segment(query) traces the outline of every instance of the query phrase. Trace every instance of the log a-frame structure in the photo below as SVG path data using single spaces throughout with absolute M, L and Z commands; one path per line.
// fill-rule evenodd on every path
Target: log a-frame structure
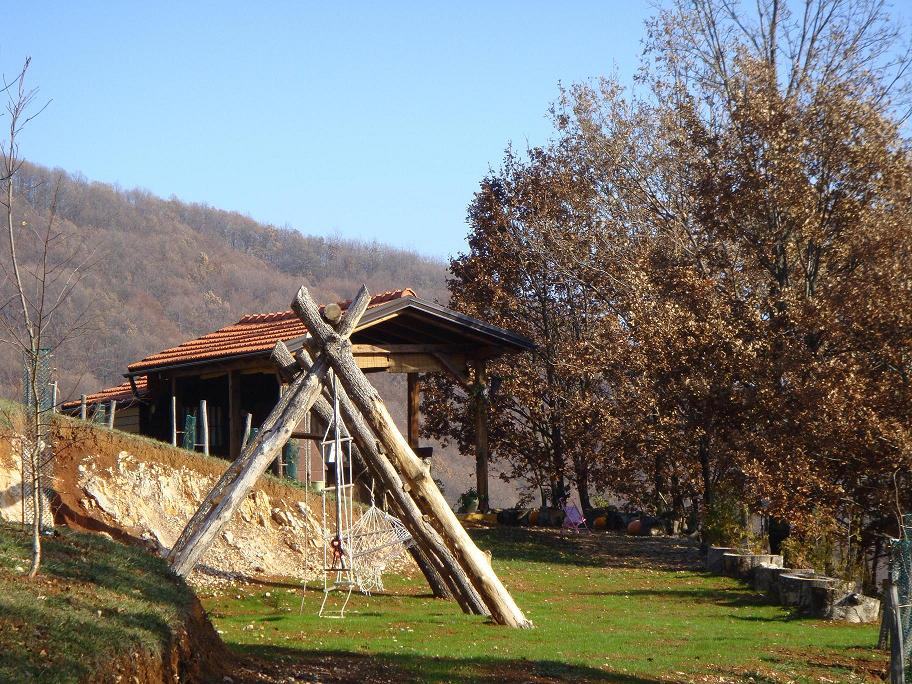
M 295 356 L 283 342 L 277 342 L 271 358 L 290 383 L 257 433 L 208 494 L 169 553 L 169 562 L 176 573 L 186 576 L 223 529 L 256 482 L 276 458 L 302 418 L 313 409 L 327 423 L 333 418 L 325 381 L 330 370 L 336 378 L 340 416 L 353 439 L 360 459 L 378 484 L 387 492 L 393 509 L 411 535 L 422 559 L 422 569 L 432 586 L 437 582 L 467 613 L 489 615 L 497 624 L 525 628 L 532 626 L 494 572 L 487 556 L 475 545 L 446 502 L 430 474 L 429 465 L 422 460 L 396 426 L 376 389 L 370 384 L 355 359 L 349 339 L 367 309 L 371 297 L 364 286 L 343 312 L 341 307 L 329 305 L 321 311 L 305 287 L 300 288 L 291 306 L 309 332 Z

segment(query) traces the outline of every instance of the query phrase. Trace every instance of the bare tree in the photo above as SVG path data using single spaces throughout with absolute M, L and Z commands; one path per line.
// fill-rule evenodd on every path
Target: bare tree
M 23 160 L 19 151 L 19 137 L 25 126 L 43 111 L 49 103 L 34 107 L 38 91 L 25 86 L 30 57 L 13 80 L 3 79 L 3 92 L 7 94 L 6 115 L 8 122 L 7 137 L 0 144 L 0 204 L 4 207 L 6 253 L 0 261 L 4 299 L 0 303 L 0 328 L 3 332 L 2 341 L 22 354 L 25 366 L 26 400 L 24 426 L 18 440 L 22 451 L 23 524 L 29 523 L 32 537 L 32 555 L 29 576 L 33 578 L 41 565 L 41 526 L 48 516 L 45 476 L 54 453 L 48 444 L 54 404 L 45 400 L 48 388 L 41 386 L 43 366 L 56 349 L 84 331 L 86 318 L 84 313 L 66 317 L 71 321 L 65 327 L 56 325 L 70 295 L 82 279 L 92 257 L 56 219 L 56 185 L 48 215 L 31 222 L 15 203 L 21 187 L 18 176 Z M 26 521 L 25 506 L 31 506 L 31 519 Z

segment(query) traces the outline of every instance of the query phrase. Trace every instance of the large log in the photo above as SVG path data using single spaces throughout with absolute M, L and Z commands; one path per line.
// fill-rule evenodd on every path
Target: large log
M 424 576 L 432 592 L 433 598 L 447 599 L 451 598 L 453 594 L 445 582 L 444 579 L 421 549 L 416 542 L 408 547 L 408 551 Z M 401 514 L 396 517 L 402 518 Z
M 323 379 L 328 369 L 328 361 L 321 354 L 307 373 L 301 373 L 283 395 L 255 438 L 244 450 L 235 463 L 226 471 L 191 519 L 169 554 L 172 569 L 179 575 L 186 576 L 224 528 L 255 483 L 279 454 L 299 422 L 309 411 L 315 399 L 319 396 Z M 330 329 L 325 348 L 336 350 L 350 336 L 367 307 L 371 297 L 363 286 L 339 322 L 338 331 Z
M 352 402 L 365 419 L 395 467 L 415 497 L 419 497 L 435 521 L 448 548 L 457 559 L 490 612 L 493 620 L 499 624 L 530 629 L 533 625 L 524 615 L 494 572 L 487 557 L 476 545 L 455 516 L 430 475 L 429 469 L 412 450 L 392 419 L 378 393 L 358 367 L 347 339 L 335 344 L 336 334 L 322 319 L 318 308 L 305 288 L 301 288 L 291 306 L 309 329 L 310 334 L 325 345 L 320 359 L 327 359 Z
M 436 530 L 426 521 L 417 505 L 407 492 L 400 477 L 381 449 L 369 427 L 354 407 L 343 388 L 338 387 L 338 397 L 342 422 L 347 428 L 355 443 L 355 453 L 368 468 L 374 478 L 388 494 L 395 514 L 399 517 L 421 550 L 425 560 L 433 571 L 444 581 L 453 597 L 466 614 L 490 615 L 480 597 Z M 304 371 L 309 370 L 311 363 L 306 352 L 299 353 L 298 360 L 294 360 L 284 344 L 279 341 L 273 352 L 273 360 L 287 373 L 299 364 Z M 332 407 L 328 395 L 317 398 L 313 408 L 324 423 L 330 424 L 332 417 Z M 436 597 L 441 593 L 435 586 L 437 578 L 429 574 L 416 558 Z

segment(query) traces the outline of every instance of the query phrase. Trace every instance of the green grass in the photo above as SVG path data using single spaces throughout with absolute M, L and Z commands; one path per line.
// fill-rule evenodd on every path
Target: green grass
M 29 564 L 29 541 L 16 527 L 0 524 L 0 682 L 77 682 L 105 667 L 113 658 L 141 647 L 152 653 L 159 653 L 181 621 L 193 598 L 191 591 L 173 578 L 161 560 L 139 549 L 115 543 L 100 536 L 62 530 L 60 536 L 45 538 L 44 543 L 44 562 L 39 575 L 30 581 L 23 573 Z
M 519 529 L 473 530 L 479 545 L 493 551 L 495 569 L 537 629 L 526 631 L 497 627 L 477 617 L 462 615 L 454 603 L 430 599 L 420 578 L 388 578 L 386 594 L 370 597 L 353 594 L 345 621 L 317 618 L 322 593 L 312 587 L 304 596 L 304 611 L 299 615 L 300 593 L 295 584 L 249 585 L 211 593 L 202 600 L 223 637 L 234 650 L 280 668 L 305 663 L 315 667 L 377 673 L 380 679 L 460 682 L 550 679 L 627 682 L 686 681 L 743 681 L 859 681 L 884 668 L 882 655 L 871 649 L 877 638 L 877 626 L 850 626 L 795 618 L 778 606 L 769 605 L 736 581 L 682 568 L 681 551 L 669 550 L 668 540 L 640 540 L 608 535 L 562 539 L 557 534 Z

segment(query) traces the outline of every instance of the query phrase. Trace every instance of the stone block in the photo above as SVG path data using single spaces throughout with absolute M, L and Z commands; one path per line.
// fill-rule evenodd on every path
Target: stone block
M 772 567 L 782 567 L 783 562 L 781 555 L 761 554 L 749 554 L 727 553 L 723 555 L 723 574 L 728 576 L 750 581 L 753 576 L 755 568 L 764 565 Z
M 724 547 L 712 546 L 708 548 L 705 564 L 705 569 L 709 572 L 716 574 L 721 574 L 723 570 L 723 555 L 727 553 L 732 553 L 736 551 L 733 547 Z
M 827 618 L 832 620 L 850 623 L 873 623 L 879 620 L 881 604 L 880 600 L 860 594 L 855 591 L 847 594 L 833 604 L 830 608 Z

